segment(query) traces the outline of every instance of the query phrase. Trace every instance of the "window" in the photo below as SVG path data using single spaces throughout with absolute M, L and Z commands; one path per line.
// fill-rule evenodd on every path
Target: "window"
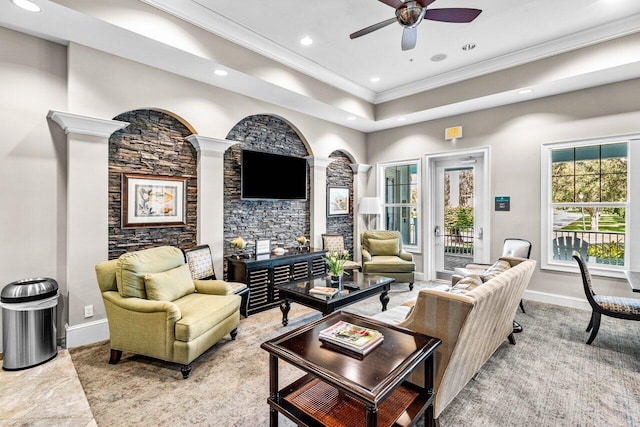
M 420 169 L 418 160 L 399 163 L 389 163 L 381 166 L 379 175 L 383 181 L 380 183 L 382 195 L 384 228 L 388 230 L 395 230 L 401 233 L 403 240 L 403 245 L 409 249 L 417 249 L 419 245 L 419 225 L 421 221 L 419 184 L 420 180 Z
M 630 232 L 630 194 L 635 180 L 639 186 L 640 181 L 632 177 L 630 165 L 631 151 L 631 139 L 621 137 L 543 145 L 542 161 L 543 168 L 542 185 L 542 235 L 543 253 L 542 267 L 561 270 L 574 268 L 576 264 L 572 257 L 574 251 L 579 251 L 596 274 L 616 276 L 623 270 L 629 268 L 630 261 L 629 252 L 632 248 Z

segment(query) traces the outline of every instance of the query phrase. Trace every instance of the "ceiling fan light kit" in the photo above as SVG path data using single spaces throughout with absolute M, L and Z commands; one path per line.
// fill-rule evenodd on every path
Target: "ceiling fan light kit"
M 478 9 L 466 8 L 455 8 L 427 9 L 427 6 L 436 0 L 409 0 L 404 2 L 400 0 L 378 0 L 394 8 L 396 17 L 381 22 L 362 29 L 351 34 L 349 38 L 353 39 L 365 35 L 389 25 L 397 21 L 403 28 L 401 43 L 402 50 L 409 50 L 415 47 L 417 39 L 417 27 L 424 19 L 442 22 L 459 23 L 467 23 L 473 21 L 482 11 Z

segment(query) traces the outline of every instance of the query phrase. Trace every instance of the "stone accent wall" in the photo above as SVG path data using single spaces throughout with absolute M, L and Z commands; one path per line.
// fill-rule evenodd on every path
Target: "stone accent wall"
M 163 112 L 152 110 L 137 110 L 121 114 L 113 119 L 129 122 L 130 125 L 114 133 L 109 140 L 109 259 L 113 259 L 126 252 L 164 245 L 170 245 L 185 249 L 195 246 L 197 241 L 197 151 L 185 138 L 193 133 L 178 120 Z M 122 228 L 121 213 L 121 173 L 135 173 L 162 176 L 187 177 L 186 212 L 186 227 L 166 227 Z
M 354 240 L 353 231 L 354 217 L 353 182 L 353 172 L 350 166 L 352 162 L 346 154 L 340 151 L 335 151 L 328 157 L 336 159 L 330 163 L 327 169 L 327 185 L 349 187 L 349 215 L 332 216 L 327 218 L 327 233 L 333 233 L 342 234 L 344 239 L 345 249 L 349 251 L 352 257 L 354 252 Z
M 248 116 L 232 128 L 225 139 L 240 142 L 226 151 L 224 157 L 224 250 L 225 256 L 233 254 L 229 242 L 238 235 L 250 243 L 259 238 L 267 238 L 271 240 L 271 246 L 289 247 L 296 246 L 296 237 L 302 235 L 309 237 L 310 229 L 310 205 L 309 198 L 305 201 L 251 201 L 241 200 L 240 177 L 241 170 L 240 159 L 241 149 L 245 149 L 301 157 L 305 157 L 310 155 L 300 136 L 287 122 L 275 116 L 269 115 Z M 265 173 L 272 173 L 282 175 L 282 185 L 287 185 L 287 171 L 269 170 L 265 164 Z M 307 194 L 311 195 L 309 169 L 307 175 Z

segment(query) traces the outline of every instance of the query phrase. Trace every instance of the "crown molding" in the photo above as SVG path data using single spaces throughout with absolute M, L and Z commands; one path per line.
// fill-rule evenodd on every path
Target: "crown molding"
M 241 25 L 222 16 L 201 4 L 196 0 L 173 0 L 169 1 L 155 0 L 140 0 L 147 4 L 210 32 L 295 70 L 369 102 L 373 102 L 376 96 L 375 92 L 344 77 L 315 62 L 308 59 L 286 48 L 272 40 L 258 34 Z M 182 13 L 185 9 L 188 13 Z
M 383 103 L 465 80 L 538 60 L 634 33 L 640 31 L 639 22 L 640 14 L 633 15 L 617 21 L 518 51 L 408 84 L 376 93 L 304 57 L 263 36 L 256 34 L 245 27 L 218 14 L 195 0 L 141 0 L 148 4 L 244 47 L 307 75 L 374 104 Z
M 640 13 L 626 18 L 565 37 L 514 52 L 445 73 L 381 92 L 377 93 L 373 102 L 377 104 L 390 101 L 451 84 L 532 62 L 617 38 L 640 32 Z

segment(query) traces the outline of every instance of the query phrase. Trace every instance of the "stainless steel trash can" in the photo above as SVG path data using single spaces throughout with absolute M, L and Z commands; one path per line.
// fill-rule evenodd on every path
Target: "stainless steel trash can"
M 3 357 L 3 370 L 16 370 L 28 368 L 43 363 L 57 356 L 56 329 L 56 309 L 58 302 L 58 284 L 53 278 L 29 278 L 10 283 L 3 288 L 0 294 L 0 307 L 2 307 Z

